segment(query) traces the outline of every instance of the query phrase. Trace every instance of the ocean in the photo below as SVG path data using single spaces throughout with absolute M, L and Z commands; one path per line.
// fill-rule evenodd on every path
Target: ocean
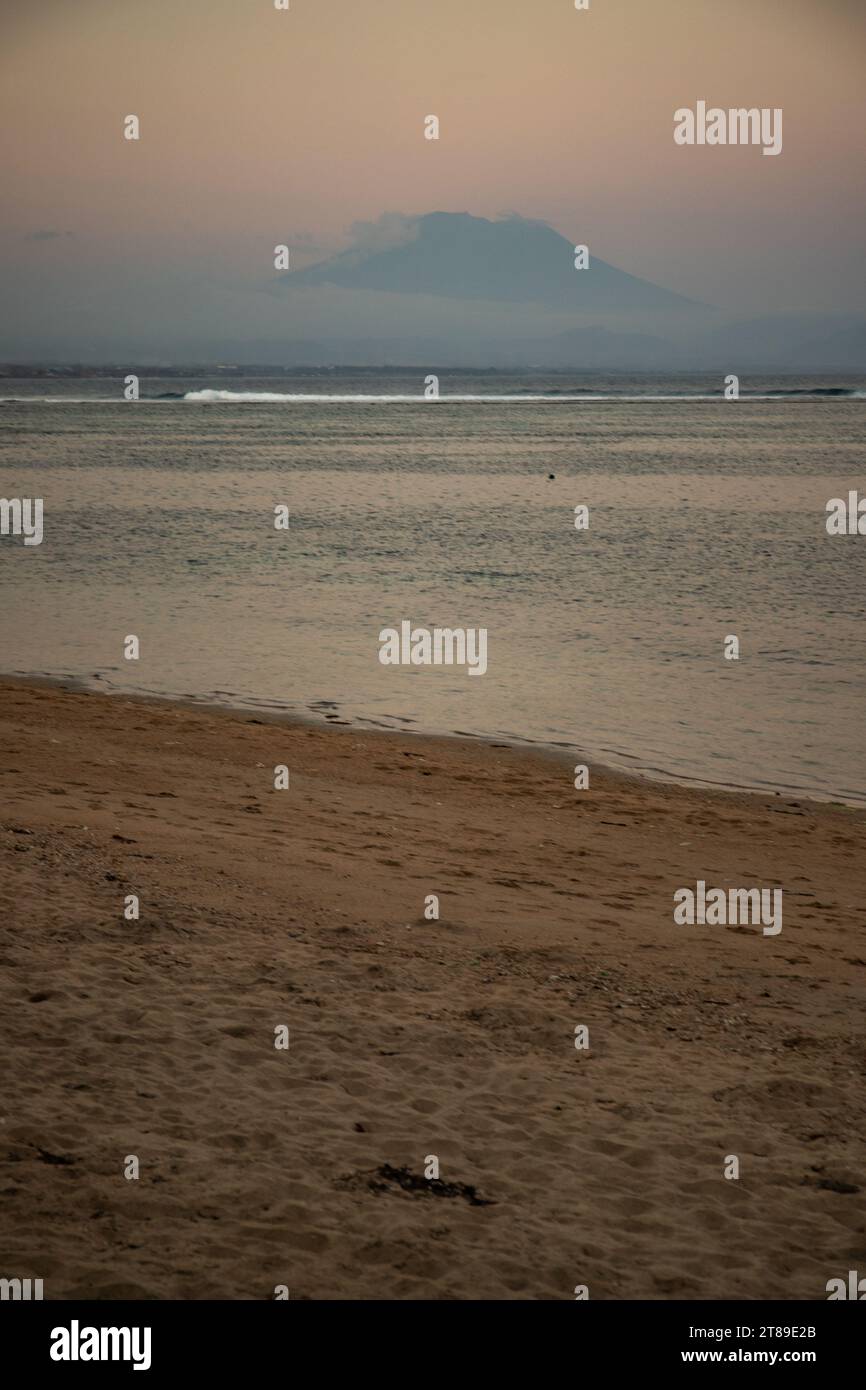
M 365 727 L 459 734 L 545 745 L 625 770 L 680 781 L 866 803 L 866 751 L 862 734 L 866 687 L 866 536 L 827 534 L 827 501 L 866 489 L 863 383 L 847 376 L 741 378 L 740 400 L 723 399 L 723 374 L 676 376 L 549 372 L 475 372 L 433 368 L 140 373 L 140 400 L 123 401 L 123 375 L 0 378 L 0 495 L 44 499 L 44 539 L 37 547 L 9 535 L 0 538 L 0 670 L 74 681 L 92 689 L 151 693 Z M 487 671 L 474 679 L 461 667 L 383 666 L 378 633 L 408 620 L 415 626 L 487 629 Z M 124 659 L 124 638 L 134 633 L 141 643 L 138 661 Z M 440 399 L 424 400 L 425 377 L 438 374 Z M 290 509 L 288 530 L 273 525 L 279 506 Z M 739 640 L 739 660 L 724 659 L 729 636 Z M 588 528 L 575 528 L 575 507 L 588 507 Z

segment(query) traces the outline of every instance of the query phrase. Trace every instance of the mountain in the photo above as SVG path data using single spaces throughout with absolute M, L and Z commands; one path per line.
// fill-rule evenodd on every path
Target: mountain
M 726 323 L 694 341 L 693 348 L 698 359 L 713 365 L 724 365 L 735 372 L 734 361 L 742 370 L 754 367 L 774 367 L 791 370 L 813 370 L 834 369 L 859 370 L 866 366 L 866 324 L 861 316 L 804 312 L 788 312 Z
M 345 289 L 440 297 L 455 300 L 493 300 L 500 304 L 533 303 L 564 313 L 645 314 L 649 312 L 691 311 L 705 307 L 672 292 L 620 270 L 589 253 L 589 268 L 575 270 L 574 244 L 545 224 L 515 217 L 494 221 L 464 213 L 435 212 L 415 218 L 400 218 L 400 236 L 395 246 L 359 245 L 335 257 L 285 277 L 281 283 L 295 288 L 330 285 Z
M 513 356 L 515 365 L 523 365 L 527 360 L 545 367 L 594 369 L 605 368 L 643 370 L 661 369 L 671 366 L 678 356 L 671 342 L 648 333 L 612 331 L 601 325 L 589 325 L 521 345 Z
M 823 337 L 811 340 L 802 346 L 800 356 L 816 368 L 862 371 L 866 368 L 866 323 L 861 319 Z

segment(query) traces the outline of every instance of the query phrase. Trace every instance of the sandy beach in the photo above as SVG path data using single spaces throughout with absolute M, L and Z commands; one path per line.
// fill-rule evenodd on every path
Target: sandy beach
M 826 1299 L 826 1281 L 866 1262 L 864 1205 L 864 812 L 779 796 L 733 795 L 628 779 L 594 767 L 589 790 L 575 791 L 568 762 L 506 746 L 293 724 L 262 717 L 2 681 L 2 1103 L 0 1107 L 0 1274 L 43 1278 L 46 1298 L 269 1299 L 280 1284 L 295 1298 L 571 1299 L 582 1284 L 592 1299 Z M 673 893 L 696 882 L 784 889 L 784 930 L 674 925 Z M 274 790 L 274 766 L 289 767 L 289 790 Z M 128 894 L 140 897 L 140 920 L 123 918 Z M 423 916 L 428 894 L 440 897 L 439 921 Z M 740 1179 L 725 1180 L 727 1156 L 739 1157 Z M 439 1158 L 439 1182 L 423 1177 L 430 1155 Z M 579 1025 L 589 1028 L 589 1050 L 574 1048 Z M 289 1028 L 289 1049 L 275 1048 L 275 1028 Z M 130 1155 L 141 1163 L 138 1181 L 123 1176 Z

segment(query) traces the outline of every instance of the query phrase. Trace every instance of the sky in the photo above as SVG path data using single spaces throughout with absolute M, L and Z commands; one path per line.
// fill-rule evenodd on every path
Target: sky
M 293 331 L 268 286 L 276 243 L 288 244 L 298 267 L 340 251 L 384 215 L 463 210 L 489 219 L 511 213 L 543 220 L 616 266 L 736 315 L 792 310 L 853 313 L 865 309 L 863 256 L 866 2 L 838 0 L 592 0 L 588 11 L 576 11 L 572 0 L 293 0 L 284 12 L 267 0 L 0 0 L 0 169 L 5 207 L 0 238 L 0 358 L 35 358 L 85 343 L 132 347 L 218 336 L 228 322 L 243 337 Z M 678 147 L 673 140 L 673 112 L 700 99 L 715 105 L 783 108 L 783 153 L 770 159 L 754 148 Z M 123 118 L 139 115 L 141 140 L 123 140 Z M 439 117 L 440 140 L 424 140 L 424 117 Z

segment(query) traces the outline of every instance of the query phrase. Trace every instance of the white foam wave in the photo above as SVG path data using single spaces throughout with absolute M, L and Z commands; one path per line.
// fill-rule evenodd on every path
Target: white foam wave
M 232 391 L 212 389 L 184 393 L 184 401 L 198 403 L 274 403 L 372 404 L 390 403 L 431 405 L 461 403 L 574 403 L 616 401 L 638 402 L 645 401 L 678 401 L 721 400 L 721 395 L 681 394 L 638 395 L 600 394 L 560 395 L 540 394 L 449 394 L 430 399 L 421 394 L 314 394 Z M 757 396 L 750 399 L 771 399 Z
M 342 404 L 347 403 L 368 403 L 433 404 L 437 401 L 458 402 L 494 402 L 577 401 L 587 399 L 605 399 L 605 397 L 577 396 L 554 396 L 539 394 L 504 395 L 454 394 L 430 399 L 420 393 L 410 394 L 381 394 L 291 393 L 232 391 L 216 389 L 185 392 L 183 400 L 198 403 L 304 403 Z

